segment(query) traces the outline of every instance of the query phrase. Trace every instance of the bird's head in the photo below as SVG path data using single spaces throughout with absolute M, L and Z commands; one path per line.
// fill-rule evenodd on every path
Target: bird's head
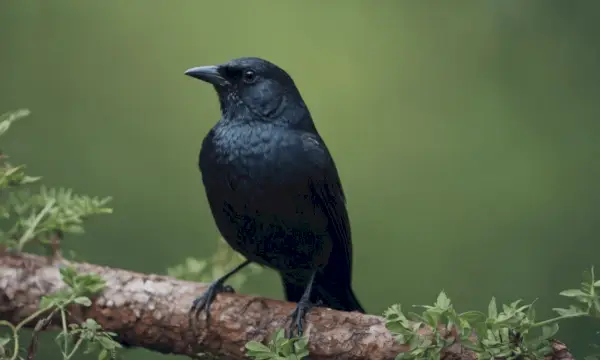
M 308 110 L 292 78 L 282 69 L 270 62 L 260 58 L 246 57 L 232 60 L 223 64 L 190 68 L 184 73 L 189 76 L 209 83 L 213 85 L 219 97 L 223 119 L 230 121 L 240 120 L 247 121 L 253 121 L 276 122 L 287 125 L 304 127 L 313 125 Z

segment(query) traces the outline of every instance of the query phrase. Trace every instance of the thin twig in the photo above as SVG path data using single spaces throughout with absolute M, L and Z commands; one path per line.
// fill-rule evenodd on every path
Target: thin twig
M 34 328 L 32 333 L 32 337 L 28 349 L 27 356 L 27 360 L 34 360 L 37 348 L 38 340 L 39 333 L 45 329 L 50 323 L 52 319 L 56 313 L 59 309 L 57 308 L 51 312 L 46 318 L 39 320 Z

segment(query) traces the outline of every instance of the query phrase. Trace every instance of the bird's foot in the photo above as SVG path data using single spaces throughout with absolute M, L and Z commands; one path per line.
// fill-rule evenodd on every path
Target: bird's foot
M 290 316 L 291 320 L 290 325 L 288 328 L 288 338 L 294 337 L 294 330 L 297 330 L 297 336 L 299 337 L 303 336 L 305 317 L 313 306 L 311 302 L 307 300 L 302 299 L 298 302 L 294 312 Z
M 205 292 L 194 300 L 189 312 L 191 318 L 197 318 L 202 310 L 206 315 L 206 322 L 209 323 L 210 313 L 210 306 L 214 300 L 217 294 L 224 293 L 234 293 L 235 291 L 231 286 L 223 284 L 223 281 L 217 280 L 211 284 Z

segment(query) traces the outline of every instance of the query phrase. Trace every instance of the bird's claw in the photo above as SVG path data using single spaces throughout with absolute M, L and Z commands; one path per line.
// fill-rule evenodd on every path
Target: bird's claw
M 217 294 L 224 293 L 233 293 L 236 291 L 230 285 L 226 285 L 221 282 L 217 280 L 211 284 L 205 292 L 194 300 L 189 312 L 191 317 L 196 319 L 203 310 L 206 315 L 206 322 L 209 323 L 210 313 L 210 307 L 215 298 Z
M 309 301 L 301 300 L 297 305 L 295 309 L 290 316 L 291 320 L 290 325 L 288 328 L 288 337 L 291 338 L 294 336 L 294 329 L 298 330 L 297 331 L 297 336 L 300 337 L 303 335 L 304 327 L 304 319 L 306 315 L 310 310 L 314 306 Z

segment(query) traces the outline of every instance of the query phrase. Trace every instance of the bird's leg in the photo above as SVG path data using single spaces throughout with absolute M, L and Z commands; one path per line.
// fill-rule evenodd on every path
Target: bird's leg
M 224 284 L 227 279 L 251 263 L 250 259 L 245 261 L 209 285 L 208 289 L 201 295 L 195 299 L 190 310 L 190 316 L 197 317 L 201 311 L 204 311 L 206 315 L 206 322 L 209 323 L 210 313 L 210 306 L 217 294 L 227 292 L 231 293 L 235 290 L 230 286 Z
M 288 333 L 289 338 L 293 337 L 294 333 L 294 329 L 297 329 L 297 333 L 298 337 L 301 337 L 303 333 L 303 327 L 304 319 L 305 315 L 309 312 L 313 305 L 310 301 L 310 298 L 313 284 L 317 271 L 314 271 L 311 276 L 306 287 L 304 292 L 302 296 L 298 302 L 296 307 L 294 311 L 291 315 L 291 320 Z

